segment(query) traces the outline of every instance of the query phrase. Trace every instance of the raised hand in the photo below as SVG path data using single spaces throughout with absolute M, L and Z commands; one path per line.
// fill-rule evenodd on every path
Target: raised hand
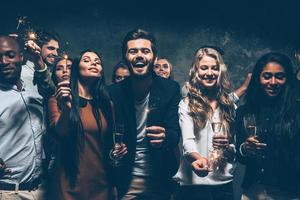
M 27 54 L 32 62 L 34 62 L 35 66 L 39 70 L 43 70 L 45 68 L 45 64 L 42 58 L 41 53 L 41 48 L 32 40 L 28 40 L 25 44 L 27 50 Z
M 72 97 L 71 94 L 70 83 L 68 79 L 57 84 L 57 90 L 55 94 L 55 96 L 57 100 L 58 105 L 61 110 L 70 110 L 71 108 Z

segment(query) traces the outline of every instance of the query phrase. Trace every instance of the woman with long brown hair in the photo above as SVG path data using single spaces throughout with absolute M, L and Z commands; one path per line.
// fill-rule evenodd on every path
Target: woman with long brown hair
M 57 195 L 54 199 L 58 199 L 71 200 L 75 199 L 104 200 L 111 198 L 111 185 L 108 172 L 109 164 L 109 146 L 111 146 L 110 135 L 112 131 L 112 113 L 110 100 L 105 91 L 104 86 L 105 82 L 101 58 L 97 52 L 90 50 L 86 50 L 81 53 L 78 59 L 75 59 L 71 68 L 71 76 L 70 81 L 63 81 L 58 83 L 56 95 L 51 97 L 49 101 L 49 114 L 50 126 L 55 132 L 61 146 L 60 159 L 59 163 L 61 164 L 58 172 L 59 180 L 57 184 Z

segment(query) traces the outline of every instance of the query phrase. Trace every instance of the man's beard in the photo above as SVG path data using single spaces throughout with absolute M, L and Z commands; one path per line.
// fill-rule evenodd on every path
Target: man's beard
M 142 80 L 148 78 L 150 75 L 151 77 L 153 73 L 152 70 L 153 72 L 154 63 L 154 59 L 150 61 L 151 62 L 146 61 L 146 65 L 144 66 L 148 65 L 147 72 L 144 74 L 136 74 L 134 73 L 133 68 L 134 62 L 130 62 L 128 61 L 126 62 L 129 70 L 130 72 L 130 76 L 132 76 L 137 79 Z
M 54 57 L 54 62 L 52 63 L 48 62 L 47 57 L 45 58 L 43 58 L 44 63 L 46 64 L 49 69 L 51 69 L 51 72 L 54 65 L 57 61 L 58 57 Z

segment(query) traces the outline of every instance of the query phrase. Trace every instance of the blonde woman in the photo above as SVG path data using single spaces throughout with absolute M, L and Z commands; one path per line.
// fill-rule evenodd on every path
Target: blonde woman
M 230 87 L 227 72 L 227 68 L 219 52 L 211 48 L 200 48 L 195 54 L 193 63 L 190 70 L 189 86 L 187 97 L 182 100 L 179 105 L 179 121 L 182 133 L 181 152 L 181 161 L 179 169 L 174 178 L 180 185 L 176 198 L 179 199 L 233 199 L 232 185 L 234 164 L 233 165 L 234 155 L 234 140 L 231 134 L 230 129 L 234 116 L 234 103 L 229 99 Z M 222 129 L 214 133 L 212 127 L 212 122 L 220 122 Z M 217 152 L 217 157 L 212 156 Z

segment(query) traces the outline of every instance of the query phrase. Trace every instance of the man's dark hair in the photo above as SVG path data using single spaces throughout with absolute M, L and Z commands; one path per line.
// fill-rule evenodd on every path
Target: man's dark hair
M 41 30 L 37 32 L 38 36 L 38 40 L 37 42 L 40 47 L 41 47 L 49 42 L 51 41 L 49 40 L 54 40 L 58 42 L 59 42 L 60 38 L 58 34 L 54 32 L 46 31 Z
M 122 55 L 124 60 L 126 60 L 127 45 L 128 41 L 132 40 L 143 39 L 149 40 L 151 43 L 151 47 L 155 58 L 157 54 L 156 40 L 154 36 L 150 33 L 142 29 L 138 28 L 139 29 L 135 29 L 129 32 L 128 32 L 123 41 L 122 46 Z

